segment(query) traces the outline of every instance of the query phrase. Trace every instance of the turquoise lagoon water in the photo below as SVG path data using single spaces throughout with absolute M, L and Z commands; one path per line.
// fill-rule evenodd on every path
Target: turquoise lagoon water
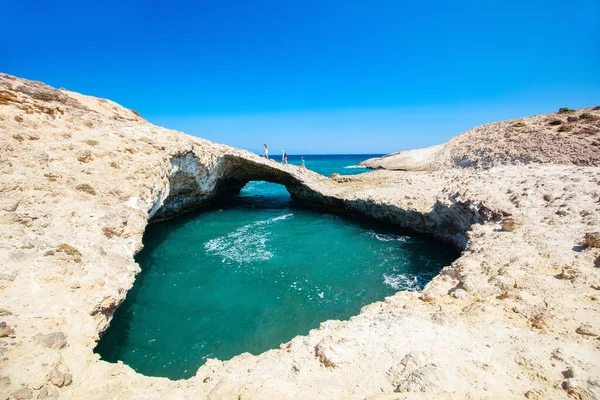
M 103 359 L 114 362 L 121 360 L 142 374 L 177 379 L 191 377 L 207 358 L 229 359 L 244 352 L 256 354 L 275 348 L 297 335 L 302 335 L 329 319 L 346 319 L 359 313 L 361 307 L 390 295 L 399 290 L 418 290 L 457 256 L 453 248 L 428 238 L 303 207 L 292 201 L 283 186 L 261 182 L 250 182 L 239 196 L 197 213 L 149 226 L 144 237 L 145 248 L 135 257 L 142 269 L 125 301 L 118 309 L 111 324 L 95 349 Z M 367 171 L 355 165 L 370 156 L 306 156 L 307 167 L 325 175 L 333 173 L 353 174 Z M 300 158 L 290 157 L 293 164 Z

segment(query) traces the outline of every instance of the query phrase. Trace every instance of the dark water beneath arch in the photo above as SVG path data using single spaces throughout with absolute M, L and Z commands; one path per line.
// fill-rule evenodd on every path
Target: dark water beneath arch
M 296 206 L 283 186 L 251 181 L 244 189 L 240 197 L 199 213 L 180 217 L 174 220 L 149 226 L 144 237 L 145 249 L 135 258 L 143 269 L 125 301 L 116 312 L 112 322 L 96 349 L 103 359 L 114 362 L 120 360 L 143 374 L 177 379 L 191 377 L 208 358 L 228 359 L 243 352 L 258 354 L 309 331 L 327 319 L 345 319 L 357 314 L 362 306 L 382 299 L 398 290 L 418 290 L 445 266 L 458 257 L 454 249 L 429 238 Z M 359 168 L 346 168 L 367 157 L 336 157 L 307 160 L 308 167 L 324 174 L 365 172 Z

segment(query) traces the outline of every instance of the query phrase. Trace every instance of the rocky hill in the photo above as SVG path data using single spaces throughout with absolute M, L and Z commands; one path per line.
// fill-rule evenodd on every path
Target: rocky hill
M 372 168 L 381 168 L 391 170 L 438 170 L 448 168 L 486 168 L 503 165 L 554 164 L 565 165 L 600 166 L 600 106 L 575 110 L 565 108 L 553 113 L 485 124 L 469 130 L 453 138 L 444 144 L 423 149 L 403 151 L 364 161 L 362 165 Z

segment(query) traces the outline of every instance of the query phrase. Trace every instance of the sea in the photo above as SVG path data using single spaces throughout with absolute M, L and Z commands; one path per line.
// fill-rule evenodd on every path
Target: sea
M 334 319 L 344 320 L 358 314 L 364 305 L 382 300 L 400 290 L 418 291 L 443 268 L 459 256 L 455 249 L 432 238 L 365 220 L 355 219 L 318 209 L 307 208 L 291 199 L 284 186 L 270 183 L 254 181 L 248 183 L 237 197 L 220 201 L 209 208 L 168 221 L 149 225 L 144 236 L 144 249 L 135 257 L 142 269 L 123 304 L 116 310 L 113 320 L 95 349 L 102 359 L 112 362 L 122 361 L 142 374 L 177 379 L 190 378 L 209 357 L 225 360 L 246 352 L 256 354 L 276 348 L 298 335 L 305 335 L 324 321 Z M 359 162 L 379 155 L 304 155 L 306 167 L 325 176 L 335 173 L 346 175 L 369 172 Z M 301 155 L 287 156 L 290 164 L 299 165 Z

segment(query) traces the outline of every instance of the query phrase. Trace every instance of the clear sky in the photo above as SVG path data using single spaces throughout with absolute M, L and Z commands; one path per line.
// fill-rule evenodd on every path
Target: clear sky
M 288 153 L 383 153 L 440 143 L 469 128 L 481 123 L 553 111 L 564 106 L 573 108 L 600 104 L 600 0 L 407 1 L 378 0 L 126 1 L 49 1 L 5 0 L 0 3 L 3 18 L 0 24 L 0 71 L 95 96 L 108 98 L 137 111 L 154 123 L 220 142 L 261 152 L 262 142 L 269 143 L 272 154 L 284 147 Z

